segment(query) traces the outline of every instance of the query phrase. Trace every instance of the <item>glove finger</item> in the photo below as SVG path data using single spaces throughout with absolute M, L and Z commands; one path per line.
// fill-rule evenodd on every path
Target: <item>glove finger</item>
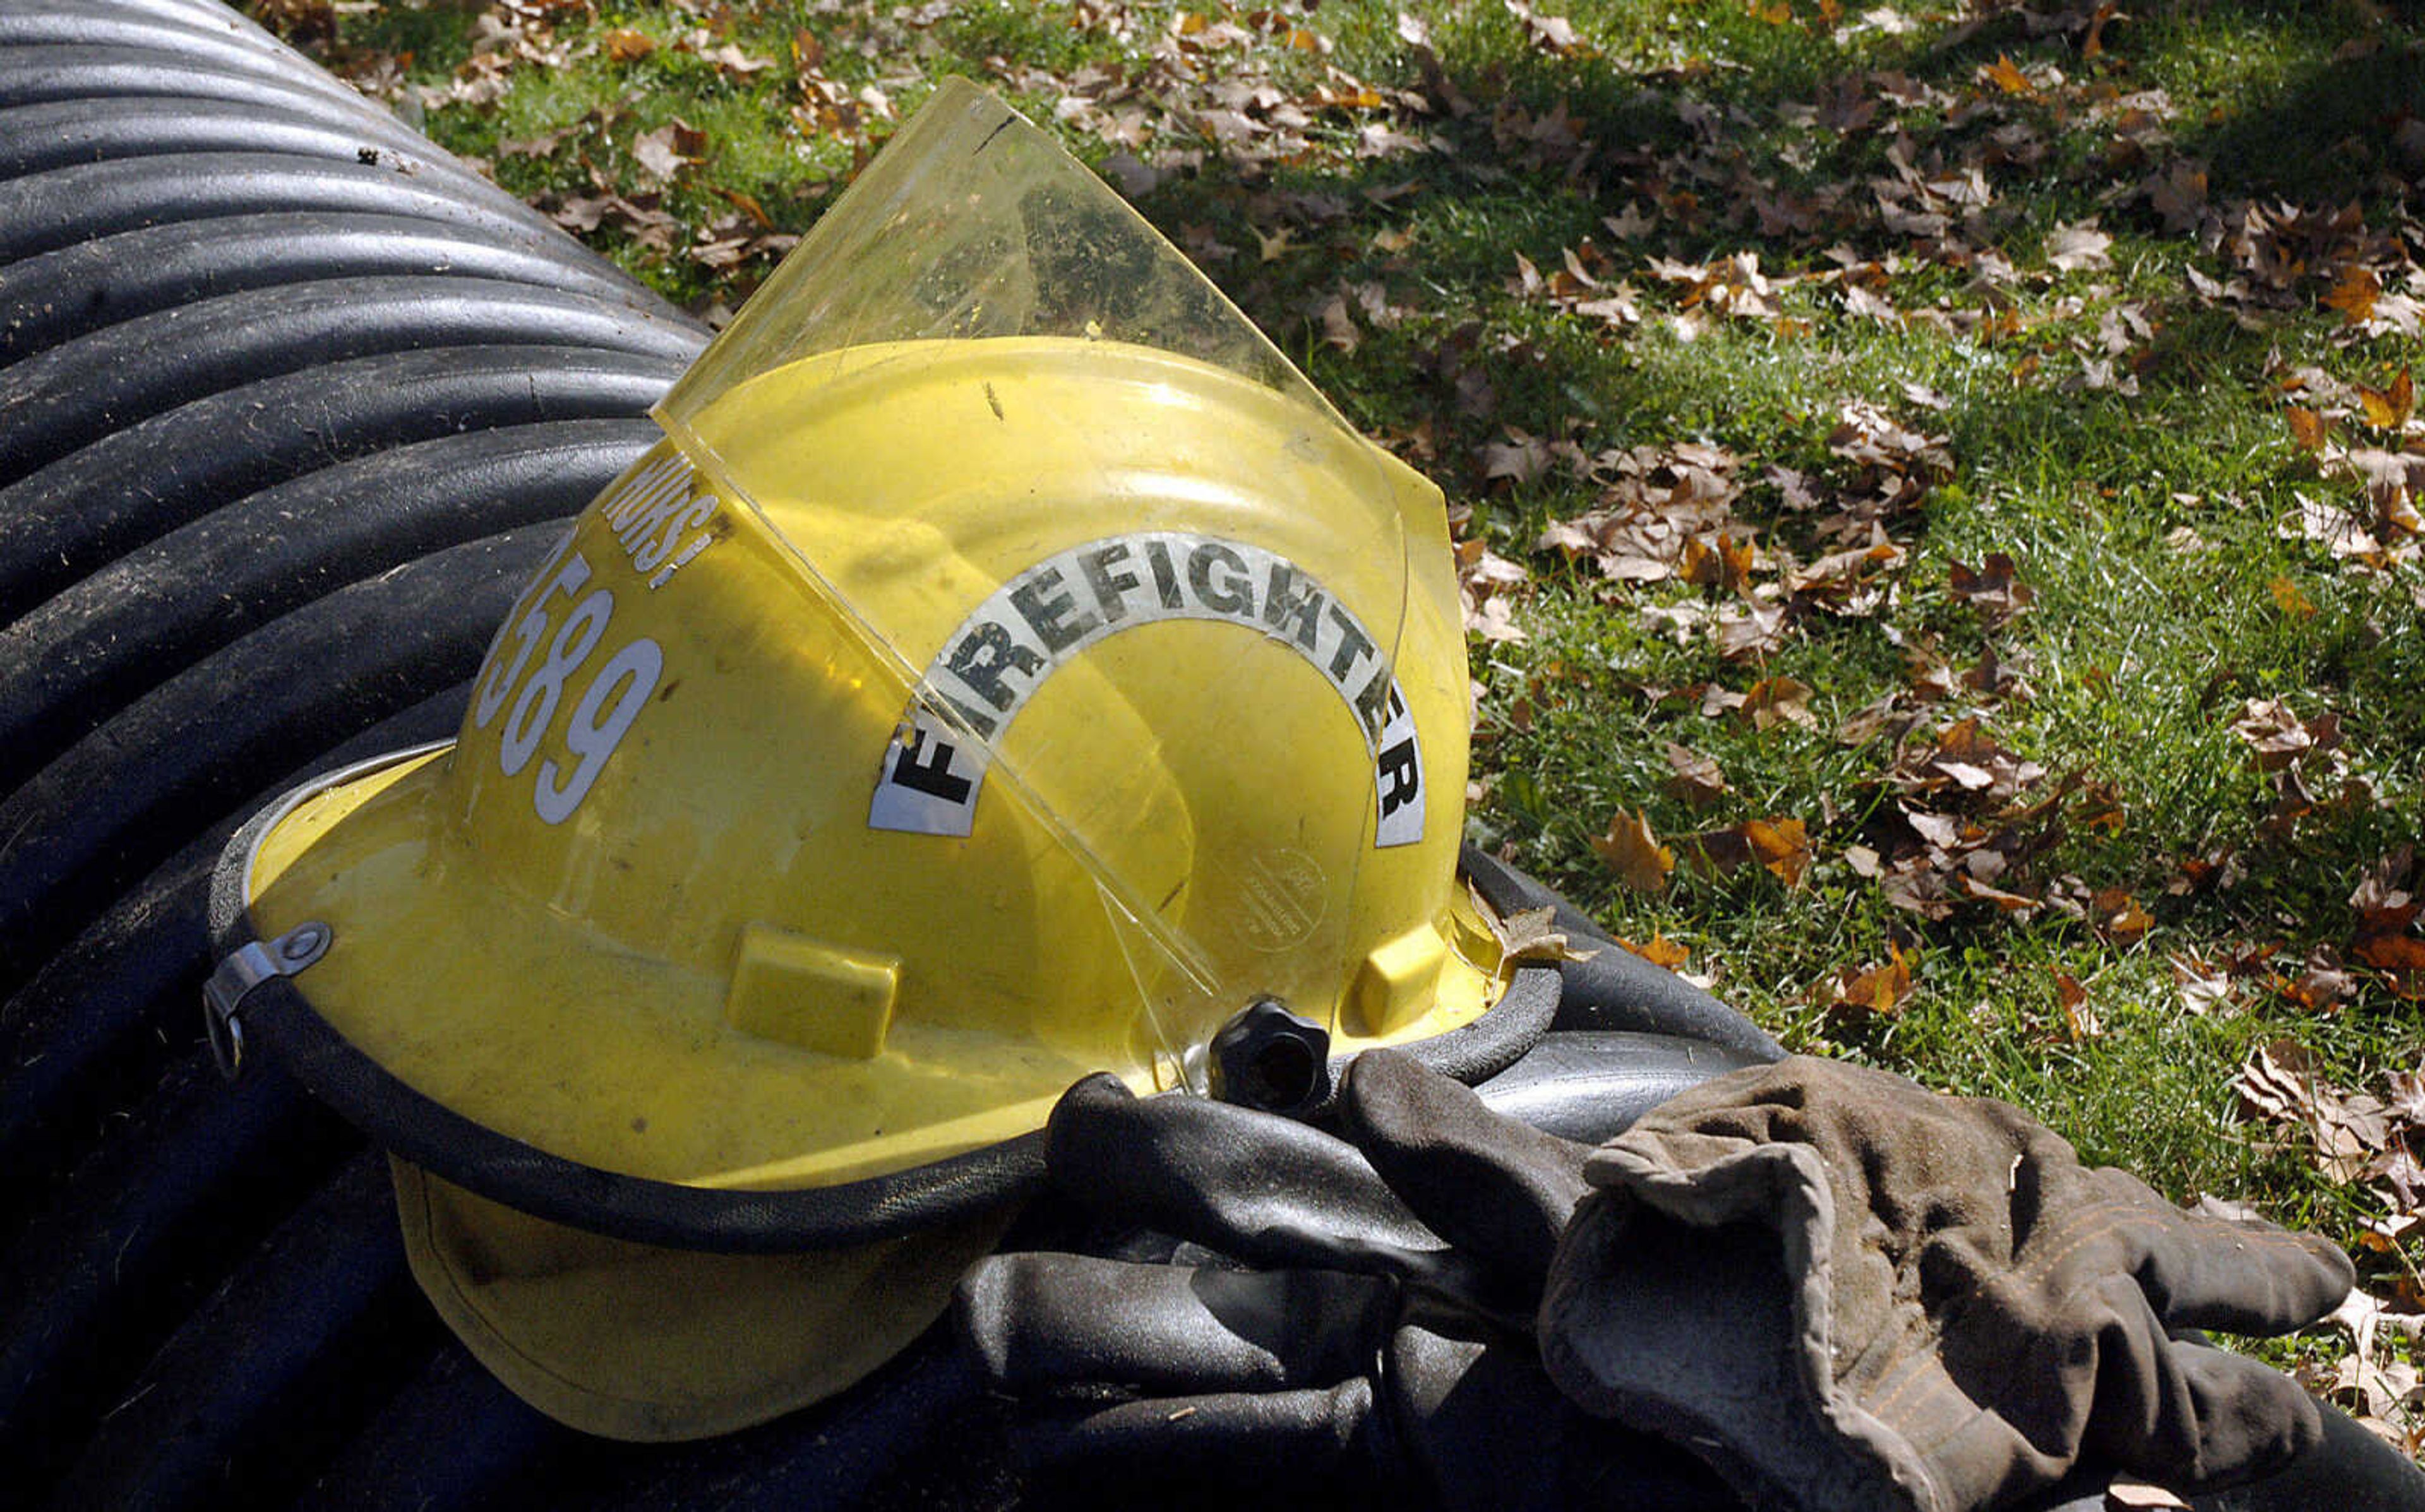
M 962 1343 L 993 1386 L 1013 1392 L 1086 1383 L 1130 1386 L 1159 1393 L 1270 1391 L 1325 1385 L 1365 1372 L 1390 1334 L 1397 1287 L 1387 1279 L 1328 1271 L 1245 1272 L 1133 1264 L 1056 1252 L 991 1256 L 972 1268 L 956 1290 L 953 1315 Z
M 2150 1343 L 2160 1357 L 2156 1378 L 2142 1392 L 2114 1391 L 2111 1382 L 2101 1380 L 2087 1440 L 2091 1452 L 2142 1476 L 2184 1490 L 2231 1484 L 2279 1469 L 2321 1441 L 2323 1426 L 2320 1406 L 2298 1384 L 2258 1361 L 2200 1344 L 2159 1338 Z
M 1058 1102 L 1048 1124 L 1047 1170 L 1054 1186 L 1090 1211 L 1184 1238 L 1266 1269 L 1297 1266 L 1396 1274 L 1451 1290 L 1466 1269 L 1389 1190 L 1364 1157 L 1343 1140 L 1284 1117 L 1192 1096 L 1136 1097 L 1112 1076 L 1098 1074 L 1074 1085 Z
M 2335 1409 L 2321 1406 L 2321 1432 L 2316 1444 L 2286 1465 L 2253 1483 L 2217 1495 L 2202 1494 L 2192 1503 L 2199 1512 L 2313 1512 L 2320 1507 L 2335 1512 L 2415 1512 L 2425 1505 L 2425 1471 L 2387 1442 Z M 2090 1512 L 2105 1512 L 2102 1504 Z
M 2337 1247 L 2317 1235 L 2290 1232 L 2260 1220 L 2233 1220 L 2183 1212 L 2126 1172 L 2106 1169 L 2094 1173 L 2106 1197 L 2143 1206 L 2155 1221 L 2133 1225 L 2139 1282 L 2157 1314 L 2169 1329 L 2200 1329 L 2265 1336 L 2300 1329 L 2328 1314 L 2345 1297 L 2355 1279 L 2352 1263 Z
M 1340 1105 L 1350 1137 L 1395 1194 L 1425 1223 L 1457 1249 L 1500 1270 L 1526 1298 L 1537 1298 L 1558 1240 L 1587 1186 L 1581 1171 L 1591 1148 L 1552 1136 L 1489 1109 L 1473 1090 L 1396 1052 L 1376 1049 L 1358 1056 L 1347 1072 Z

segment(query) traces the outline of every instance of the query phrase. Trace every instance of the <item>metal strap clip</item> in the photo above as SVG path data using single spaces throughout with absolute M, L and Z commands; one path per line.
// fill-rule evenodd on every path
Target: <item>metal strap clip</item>
M 326 923 L 307 920 L 266 944 L 250 941 L 222 960 L 204 985 L 206 1028 L 214 1056 L 222 1075 L 233 1081 L 240 1072 L 245 1036 L 237 1016 L 246 996 L 257 986 L 270 979 L 297 975 L 321 958 L 333 941 L 333 929 Z

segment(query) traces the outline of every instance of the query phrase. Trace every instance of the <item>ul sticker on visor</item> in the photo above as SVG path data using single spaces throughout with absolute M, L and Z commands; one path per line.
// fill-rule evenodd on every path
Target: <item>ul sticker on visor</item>
M 1287 645 L 1321 673 L 1355 716 L 1373 760 L 1377 848 L 1413 844 L 1422 838 L 1424 815 L 1421 750 L 1412 713 L 1372 633 L 1322 582 L 1282 556 L 1245 543 L 1179 532 L 1146 532 L 1108 537 L 1068 549 L 1033 565 L 1002 586 L 961 623 L 927 668 L 923 685 L 983 740 L 993 740 L 1057 667 L 1106 636 L 1161 620 L 1192 619 L 1237 623 Z M 988 757 L 930 708 L 913 705 L 886 752 L 868 818 L 871 828 L 955 836 L 970 835 Z

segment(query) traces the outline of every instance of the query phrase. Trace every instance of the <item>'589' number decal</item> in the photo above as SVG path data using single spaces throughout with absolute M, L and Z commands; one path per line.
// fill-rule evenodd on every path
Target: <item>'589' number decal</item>
M 528 766 L 549 731 L 561 725 L 564 749 L 575 759 L 568 772 L 553 755 L 538 762 L 533 796 L 537 815 L 548 825 L 559 823 L 574 812 L 648 700 L 663 671 L 663 653 L 656 642 L 644 636 L 626 642 L 587 673 L 591 658 L 605 638 L 616 600 L 612 590 L 601 586 L 582 595 L 593 569 L 568 539 L 541 570 L 538 587 L 524 596 L 493 644 L 476 691 L 473 712 L 474 727 L 485 729 L 504 715 L 498 744 L 499 766 L 506 776 L 516 777 Z M 559 597 L 570 604 L 568 612 L 556 618 Z M 570 695 L 569 718 L 557 720 Z M 587 672 L 576 694 L 570 689 Z

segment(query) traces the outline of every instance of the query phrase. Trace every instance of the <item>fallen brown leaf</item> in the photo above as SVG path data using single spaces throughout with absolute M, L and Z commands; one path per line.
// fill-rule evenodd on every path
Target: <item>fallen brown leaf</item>
M 2378 390 L 2359 384 L 2357 393 L 2369 424 L 2381 428 L 2398 430 L 2405 427 L 2415 409 L 2415 394 L 2413 377 L 2409 369 L 2403 368 L 2385 390 Z
M 1859 1016 L 1890 1017 L 1896 1015 L 1912 992 L 1911 963 L 1897 945 L 1891 944 L 1888 963 L 1866 967 L 1847 967 L 1820 981 L 1811 994 L 1821 1007 Z
M 2127 891 L 2119 888 L 2105 888 L 2093 893 L 2089 902 L 2090 923 L 2105 937 L 2118 944 L 2126 945 L 2137 943 L 2156 922 Z
M 2217 968 L 2200 958 L 2186 953 L 2167 957 L 2174 975 L 2176 993 L 2183 1008 L 2192 1015 L 2202 1016 L 2230 1003 L 2234 990 L 2232 979 L 2227 970 Z
M 2032 914 L 2041 906 L 2041 899 L 2003 889 L 1966 872 L 1955 873 L 1951 880 L 1956 890 L 1973 899 L 1990 902 L 2004 912 L 2016 915 Z
M 658 181 L 670 181 L 685 166 L 699 161 L 708 145 L 707 134 L 678 118 L 658 129 L 634 135 L 631 150 L 633 158 Z
M 1691 584 L 1740 593 L 1748 586 L 1756 550 L 1748 538 L 1739 541 L 1729 534 L 1722 532 L 1712 538 L 1692 537 L 1685 544 L 1683 565 L 1685 581 Z
M 1811 863 L 1813 851 L 1803 821 L 1796 818 L 1747 820 L 1741 831 L 1763 867 L 1791 888 L 1800 886 Z
M 2321 1076 L 2311 1053 L 2294 1040 L 2279 1039 L 2253 1048 L 2233 1084 L 2245 1112 L 2305 1131 L 2310 1142 L 2312 1157 L 2328 1177 L 2340 1183 L 2360 1180 L 2385 1150 L 2390 1134 L 2385 1108 L 2379 1100 L 2336 1088 Z
M 2269 591 L 2277 608 L 2288 617 L 2303 620 L 2312 618 L 2318 612 L 2316 607 L 2291 580 L 2286 577 L 2276 576 L 2269 581 Z
M 658 48 L 655 40 L 644 33 L 629 28 L 614 28 L 606 33 L 601 43 L 601 51 L 612 61 L 619 63 L 634 62 L 650 56 Z
M 1994 63 L 1983 66 L 1976 72 L 1981 83 L 1991 85 L 2007 95 L 2023 95 L 2032 92 L 2033 87 L 2029 79 L 2012 61 L 2009 55 L 1999 55 Z
M 2353 987 L 2353 979 L 2330 946 L 2319 946 L 2306 960 L 2296 977 L 2276 976 L 2272 979 L 2276 991 L 2294 1005 L 2312 1012 L 2332 1012 Z
M 2340 745 L 2342 738 L 2338 715 L 2331 711 L 2304 722 L 2283 700 L 2245 700 L 2242 715 L 2230 727 L 2248 746 L 2255 763 L 2261 772 L 2279 772 L 2326 756 Z
M 1592 848 L 1626 885 L 1644 892 L 1656 893 L 1664 891 L 1675 864 L 1673 851 L 1660 843 L 1645 815 L 1620 813 L 1612 820 L 1605 834 L 1591 840 Z
M 1788 723 L 1813 728 L 1817 721 L 1807 706 L 1815 690 L 1790 676 L 1780 675 L 1761 679 L 1746 692 L 1736 714 L 1762 733 Z
M 2035 590 L 2019 580 L 2017 566 L 2008 552 L 1991 552 L 1976 571 L 1957 561 L 1950 565 L 1951 592 L 1977 611 L 1988 628 L 1998 628 L 2030 608 L 2035 600 Z
M 1664 754 L 1673 772 L 1665 787 L 1668 791 L 1696 808 L 1705 808 L 1715 803 L 1730 789 L 1715 760 L 1669 740 L 1663 743 Z
M 2339 311 L 2347 325 L 2359 326 L 2370 319 L 2384 292 L 2382 280 L 2371 269 L 2362 265 L 2354 265 L 2344 269 L 2335 286 L 2321 299 L 2324 305 Z
M 1655 933 L 1649 942 L 1639 945 L 1621 939 L 1617 943 L 1630 952 L 1670 971 L 1679 969 L 1689 962 L 1692 951 L 1660 933 Z
M 2398 935 L 2369 935 L 2361 938 L 2353 947 L 2353 954 L 2364 963 L 2385 971 L 2403 972 L 2425 970 L 2425 939 Z
M 2048 238 L 2047 246 L 2048 261 L 2054 267 L 2066 271 L 2104 270 L 2113 266 L 2110 251 L 2112 237 L 2097 229 L 2092 221 L 2059 227 Z
M 2065 1037 L 2070 1042 L 2079 1043 L 2101 1037 L 2103 1030 L 2101 1021 L 2090 1003 L 2087 989 L 2069 973 L 2055 971 L 2055 977 L 2059 1005 L 2064 1015 Z
M 1570 21 L 1566 17 L 1542 15 L 1521 0 L 1504 0 L 1505 8 L 1522 24 L 1535 49 L 1560 56 L 1570 56 L 1590 51 Z

